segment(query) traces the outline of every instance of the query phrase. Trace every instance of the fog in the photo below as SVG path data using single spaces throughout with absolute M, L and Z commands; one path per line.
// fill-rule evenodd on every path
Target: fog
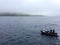
M 29 14 L 42 15 L 51 16 L 55 16 L 60 15 L 60 0 L 0 0 L 0 13 L 18 13 Z

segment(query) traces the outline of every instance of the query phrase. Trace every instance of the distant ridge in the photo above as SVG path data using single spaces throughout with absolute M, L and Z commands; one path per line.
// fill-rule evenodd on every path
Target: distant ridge
M 35 15 L 27 14 L 23 14 L 11 13 L 0 13 L 0 16 L 45 16 L 43 15 Z

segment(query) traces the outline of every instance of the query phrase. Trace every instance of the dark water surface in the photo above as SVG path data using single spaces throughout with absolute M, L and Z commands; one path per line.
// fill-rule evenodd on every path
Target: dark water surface
M 0 45 L 60 45 L 60 21 L 60 17 L 40 17 L 36 16 L 38 17 L 34 16 L 36 17 L 30 16 L 31 17 L 27 16 L 23 17 L 24 16 L 19 17 L 18 16 L 16 17 L 15 17 L 11 16 L 13 17 L 9 16 L 11 17 L 7 16 L 8 17 L 4 16 L 6 17 L 1 16 L 0 19 Z M 59 36 L 59 37 L 55 38 L 57 37 L 54 37 L 44 36 L 40 34 L 40 30 L 49 30 L 50 29 L 55 29 Z

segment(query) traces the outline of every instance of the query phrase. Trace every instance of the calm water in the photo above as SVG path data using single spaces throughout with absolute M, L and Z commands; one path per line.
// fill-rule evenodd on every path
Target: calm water
M 6 17 L 1 16 L 0 19 L 0 45 L 60 45 L 60 17 L 40 17 L 36 16 L 38 17 L 34 16 L 36 17 L 30 16 L 31 17 L 27 16 L 23 17 L 24 16 L 19 17 L 15 17 L 11 16 L 13 17 L 9 16 L 11 17 L 6 16 L 8 17 L 4 16 Z M 40 30 L 49 30 L 50 29 L 55 29 L 59 36 L 58 38 L 55 37 L 43 36 L 40 34 Z

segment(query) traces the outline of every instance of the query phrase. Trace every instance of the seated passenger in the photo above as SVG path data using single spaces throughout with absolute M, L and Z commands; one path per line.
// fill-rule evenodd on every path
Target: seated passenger
M 52 33 L 52 30 L 50 30 L 50 33 Z
M 55 33 L 55 30 L 53 28 L 53 33 Z

